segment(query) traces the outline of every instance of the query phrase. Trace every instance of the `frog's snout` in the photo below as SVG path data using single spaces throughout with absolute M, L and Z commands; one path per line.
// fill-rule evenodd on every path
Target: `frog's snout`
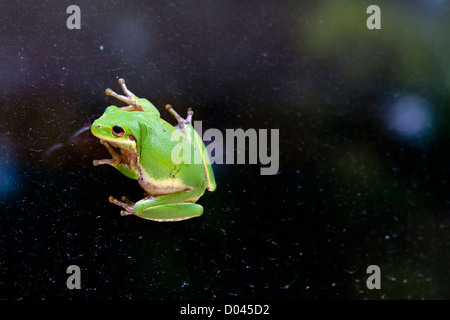
M 99 124 L 95 121 L 94 122 L 91 126 L 91 132 L 93 133 L 101 129 L 101 125 Z

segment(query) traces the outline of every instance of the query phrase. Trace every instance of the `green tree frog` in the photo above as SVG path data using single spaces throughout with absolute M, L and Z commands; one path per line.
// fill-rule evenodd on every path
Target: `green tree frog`
M 111 155 L 113 159 L 94 160 L 93 165 L 108 164 L 119 170 L 123 174 L 129 178 L 136 179 L 146 193 L 143 199 L 135 203 L 124 197 L 120 201 L 110 196 L 109 201 L 123 208 L 120 215 L 135 215 L 142 218 L 157 221 L 178 221 L 200 216 L 203 212 L 203 207 L 195 203 L 204 193 L 206 189 L 213 191 L 217 188 L 208 153 L 201 138 L 192 125 L 193 110 L 189 109 L 186 119 L 177 114 L 171 106 L 167 104 L 166 109 L 174 116 L 178 123 L 175 127 L 160 118 L 160 114 L 153 104 L 146 99 L 138 98 L 127 88 L 123 79 L 119 79 L 119 83 L 126 96 L 120 95 L 108 88 L 105 93 L 127 103 L 126 107 L 109 106 L 101 117 L 92 124 L 91 131 L 107 149 Z M 173 149 L 181 143 L 173 138 L 176 134 L 180 135 L 184 141 L 190 144 L 194 157 L 202 160 L 192 163 L 188 161 L 181 162 L 173 160 Z

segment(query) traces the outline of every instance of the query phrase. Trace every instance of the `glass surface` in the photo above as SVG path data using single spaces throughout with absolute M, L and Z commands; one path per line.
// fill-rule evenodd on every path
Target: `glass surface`
M 81 29 L 67 29 L 67 3 L 59 1 L 3 1 L 0 5 L 0 193 L 0 300 L 104 299 L 450 299 L 450 187 L 449 148 L 450 90 L 450 10 L 449 1 L 380 1 L 381 29 L 367 29 L 369 1 L 254 1 L 77 1 L 81 14 Z M 119 214 L 120 208 L 108 202 L 108 196 L 126 196 L 136 202 L 144 195 L 138 183 L 109 166 L 94 167 L 91 161 L 107 156 L 105 149 L 86 129 L 111 104 L 121 104 L 104 93 L 108 86 L 119 93 L 118 78 L 123 77 L 134 94 L 148 99 L 159 109 L 164 120 L 176 124 L 164 106 L 169 103 L 182 115 L 191 106 L 205 129 L 275 129 L 279 129 L 279 172 L 274 175 L 260 175 L 261 164 L 213 164 L 217 185 L 216 192 L 207 192 L 197 201 L 206 209 L 201 217 L 176 223 L 159 223 Z M 66 267 L 77 264 L 81 270 L 81 290 L 68 290 Z M 381 289 L 367 289 L 369 265 L 378 265 L 381 272 Z

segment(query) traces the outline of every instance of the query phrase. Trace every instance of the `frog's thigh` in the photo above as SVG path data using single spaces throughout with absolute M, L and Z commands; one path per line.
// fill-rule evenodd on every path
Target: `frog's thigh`
M 173 204 L 168 204 L 157 206 L 149 207 L 141 211 L 138 215 L 142 218 L 161 222 L 168 221 L 179 221 L 196 217 L 200 216 L 203 212 L 203 208 L 201 205 L 193 203 L 177 203 Z
M 152 197 L 141 200 L 135 203 L 135 212 L 138 213 L 150 207 L 159 206 L 167 204 L 183 203 L 185 202 L 192 203 L 196 202 L 201 195 L 198 191 L 194 190 L 185 190 L 180 192 Z
M 186 190 L 184 191 L 172 194 L 162 195 L 141 200 L 136 203 L 134 207 L 134 214 L 142 218 L 160 221 L 177 221 L 199 216 L 203 213 L 203 206 L 194 203 L 201 195 L 197 190 Z

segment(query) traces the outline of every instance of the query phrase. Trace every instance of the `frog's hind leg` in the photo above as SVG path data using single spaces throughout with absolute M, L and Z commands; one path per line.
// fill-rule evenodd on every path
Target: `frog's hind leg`
M 203 208 L 201 205 L 193 203 L 178 203 L 174 204 L 169 204 L 158 206 L 150 207 L 144 210 L 140 213 L 139 217 L 149 220 L 160 222 L 173 222 L 180 221 L 200 216 L 203 212 Z
M 192 125 L 193 110 L 190 108 L 188 108 L 187 116 L 186 119 L 182 118 L 173 108 L 170 104 L 169 104 L 165 106 L 166 110 L 170 112 L 178 122 L 180 127 L 183 128 L 184 128 L 186 124 Z

